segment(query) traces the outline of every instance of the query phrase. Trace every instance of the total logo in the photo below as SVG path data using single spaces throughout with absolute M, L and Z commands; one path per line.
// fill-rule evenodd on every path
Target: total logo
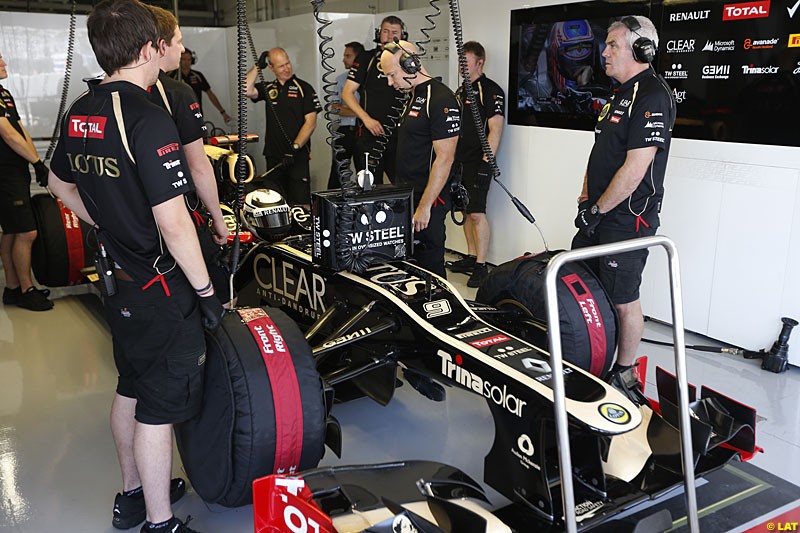
M 770 65 L 770 66 L 759 67 L 755 67 L 751 64 L 752 65 L 742 65 L 742 73 L 745 75 L 775 74 L 779 72 L 779 67 Z
M 762 1 L 737 3 L 724 5 L 722 19 L 723 21 L 742 20 L 758 18 L 765 18 L 769 16 L 770 4 L 770 0 L 764 0 Z
M 702 51 L 715 52 L 720 52 L 735 51 L 735 40 L 723 41 L 718 40 L 713 42 L 708 39 L 706 43 L 702 50 Z
M 666 70 L 664 73 L 664 79 L 688 79 L 688 71 L 682 69 L 682 64 L 671 64 L 671 70 Z
M 745 50 L 758 49 L 769 49 L 773 48 L 780 40 L 776 38 L 771 39 L 753 40 L 748 38 L 743 41 L 743 47 Z
M 675 102 L 679 104 L 683 102 L 686 98 L 686 92 L 685 90 L 681 91 L 679 91 L 675 88 L 673 88 L 672 92 Z
M 688 39 L 686 40 L 679 39 L 675 40 L 668 40 L 666 49 L 668 53 L 683 53 L 694 52 L 695 43 L 695 39 Z
M 438 354 L 441 359 L 441 367 L 440 371 L 442 375 L 481 395 L 497 405 L 502 407 L 511 413 L 521 418 L 523 409 L 527 402 L 509 393 L 505 384 L 501 386 L 495 385 L 476 374 L 469 371 L 462 367 L 463 359 L 461 355 L 456 355 L 454 361 L 453 356 L 439 349 Z
M 705 65 L 702 69 L 702 79 L 729 79 L 730 75 L 730 65 Z
M 790 47 L 800 47 L 800 34 L 790 34 L 788 40 L 787 46 Z

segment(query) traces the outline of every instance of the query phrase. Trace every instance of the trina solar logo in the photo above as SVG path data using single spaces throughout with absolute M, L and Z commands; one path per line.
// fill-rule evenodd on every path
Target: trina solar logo
M 788 39 L 788 43 L 787 46 L 790 47 L 800 47 L 800 34 L 790 34 Z
M 765 18 L 769 16 L 770 6 L 770 0 L 764 0 L 762 1 L 737 3 L 724 5 L 722 19 L 723 21 L 742 20 L 757 18 Z
M 438 354 L 441 359 L 441 374 L 451 379 L 481 395 L 497 405 L 502 407 L 518 417 L 522 417 L 523 409 L 527 402 L 518 398 L 507 391 L 507 385 L 497 386 L 462 367 L 463 359 L 461 355 L 456 355 L 454 360 L 451 355 L 439 349 Z

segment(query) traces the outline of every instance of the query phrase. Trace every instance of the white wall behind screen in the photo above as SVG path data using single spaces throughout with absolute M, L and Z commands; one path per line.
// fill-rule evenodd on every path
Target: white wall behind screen
M 796 265 L 800 263 L 800 148 L 699 141 L 676 139 L 673 143 L 666 178 L 661 234 L 675 238 L 681 259 L 686 328 L 749 349 L 768 348 L 778 335 L 781 315 L 800 319 L 800 279 L 796 274 Z M 574 231 L 573 224 L 577 198 L 594 136 L 589 132 L 518 126 L 506 126 L 498 157 L 503 182 L 532 210 L 552 249 L 569 247 Z M 508 73 L 510 10 L 569 2 L 534 0 L 496 0 L 490 3 L 473 2 L 463 8 L 464 40 L 478 40 L 487 48 L 486 74 L 507 89 Z M 493 263 L 502 263 L 527 250 L 542 250 L 540 235 L 520 215 L 496 185 L 490 191 L 487 209 L 493 234 L 488 260 Z M 651 254 L 642 288 L 642 301 L 646 314 L 670 322 L 668 284 L 664 255 L 660 250 Z M 448 227 L 448 247 L 465 250 L 461 229 Z M 800 344 L 796 332 L 790 345 L 790 361 L 800 365 Z M 451 75 L 454 79 L 457 67 L 454 40 L 451 44 Z
M 229 54 L 225 30 L 221 28 L 191 27 L 181 27 L 184 45 L 196 53 L 198 59 L 192 69 L 202 72 L 207 79 L 212 90 L 218 98 L 224 110 L 235 119 L 236 113 L 236 101 L 231 99 L 231 95 L 236 93 L 231 92 L 230 78 L 235 76 L 229 68 L 228 58 Z M 235 123 L 226 126 L 222 117 L 204 92 L 203 97 L 203 112 L 206 120 L 211 122 L 217 127 L 229 131 L 235 131 Z

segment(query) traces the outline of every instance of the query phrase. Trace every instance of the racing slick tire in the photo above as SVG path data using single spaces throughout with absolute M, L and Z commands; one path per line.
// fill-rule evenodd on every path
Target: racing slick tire
M 175 426 L 176 441 L 187 474 L 194 488 L 204 501 L 234 507 L 252 503 L 252 481 L 274 473 L 291 473 L 315 467 L 323 456 L 326 422 L 326 412 L 322 381 L 317 371 L 310 347 L 294 321 L 281 311 L 273 308 L 241 308 L 224 316 L 222 326 L 214 333 L 206 333 L 207 353 L 202 411 L 194 418 Z
M 617 339 L 617 319 L 616 312 L 607 294 L 597 278 L 583 262 L 572 262 L 562 266 L 557 287 L 563 359 L 599 377 L 604 377 L 613 363 Z M 541 325 L 541 329 L 526 327 L 514 327 L 513 320 L 510 330 L 530 342 L 544 349 L 549 350 L 546 330 L 547 313 L 545 295 L 545 270 L 549 261 L 558 251 L 521 257 L 503 264 L 492 270 L 478 291 L 476 297 L 477 301 L 505 310 L 517 311 L 522 318 L 529 319 Z
M 92 227 L 79 219 L 77 215 L 66 207 L 59 201 L 47 194 L 37 194 L 30 199 L 38 234 L 33 244 L 31 262 L 34 274 L 38 282 L 48 287 L 61 287 L 74 285 L 87 280 L 81 270 L 93 264 L 93 251 L 86 246 L 86 237 Z

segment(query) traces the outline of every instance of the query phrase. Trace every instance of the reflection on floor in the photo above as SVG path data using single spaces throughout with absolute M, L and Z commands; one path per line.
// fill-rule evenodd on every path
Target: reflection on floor
M 0 531 L 33 533 L 50 532 L 111 532 L 112 499 L 121 486 L 107 415 L 116 382 L 109 335 L 99 310 L 99 301 L 92 295 L 60 297 L 53 310 L 42 314 L 0 305 Z M 450 388 L 445 403 L 431 403 L 406 385 L 397 391 L 394 401 L 385 409 L 365 398 L 333 408 L 344 429 L 344 456 L 340 461 L 330 453 L 322 460 L 323 465 L 383 462 L 396 459 L 431 459 L 455 465 L 480 481 L 483 476 L 483 456 L 493 440 L 491 419 L 483 399 Z M 755 465 L 800 486 L 800 411 L 797 407 L 800 373 L 795 367 L 780 375 L 761 370 L 757 363 L 730 356 L 704 353 L 689 353 L 689 378 L 696 384 L 704 383 L 756 407 L 763 419 L 758 428 L 758 442 L 766 450 L 753 461 Z M 179 517 L 193 515 L 192 527 L 204 532 L 252 532 L 252 508 L 227 509 L 207 506 L 192 491 L 173 508 Z M 674 369 L 670 349 L 644 344 L 640 351 L 651 356 L 647 386 L 653 386 L 655 364 Z M 669 341 L 672 335 L 665 326 L 648 323 L 645 337 Z M 450 277 L 469 299 L 475 290 L 465 288 L 466 275 L 455 274 Z M 182 470 L 176 452 L 174 470 L 177 476 Z M 490 498 L 499 505 L 503 499 L 490 490 Z M 686 343 L 709 343 L 689 336 Z

